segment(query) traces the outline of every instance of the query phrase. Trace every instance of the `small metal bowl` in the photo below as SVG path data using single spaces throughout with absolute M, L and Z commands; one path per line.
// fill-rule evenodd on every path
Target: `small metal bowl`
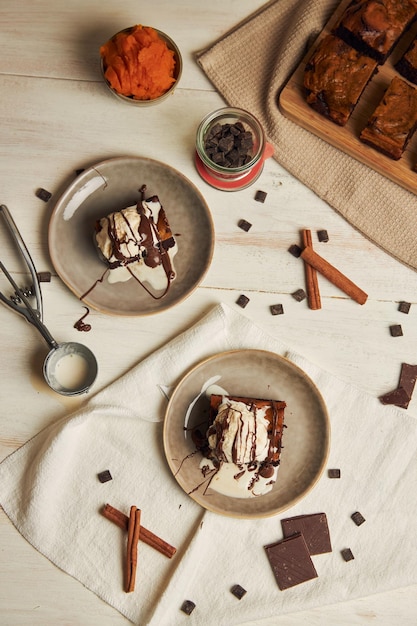
M 110 83 L 106 80 L 105 75 L 106 66 L 102 57 L 100 59 L 100 64 L 102 76 L 107 87 L 114 96 L 123 102 L 141 107 L 154 105 L 166 100 L 171 95 L 172 95 L 180 80 L 183 66 L 182 57 L 179 49 L 173 40 L 167 35 L 161 31 L 153 27 L 152 28 L 166 44 L 169 49 L 174 53 L 175 66 L 174 71 L 174 75 L 175 81 L 169 89 L 163 94 L 157 98 L 144 100 L 140 99 L 136 99 L 132 96 L 126 96 L 119 93 L 111 87 Z M 121 33 L 130 33 L 136 26 L 132 26 L 118 31 L 118 32 L 109 39 L 111 39 Z

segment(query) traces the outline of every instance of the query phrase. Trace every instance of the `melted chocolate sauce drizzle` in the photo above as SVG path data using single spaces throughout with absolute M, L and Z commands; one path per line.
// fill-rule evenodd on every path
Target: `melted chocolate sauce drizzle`
M 87 316 L 88 314 L 89 316 L 90 311 L 88 307 L 84 306 L 85 307 L 82 307 L 86 309 L 86 313 L 74 324 L 74 328 L 78 330 L 78 331 L 89 332 L 91 329 L 91 325 L 87 323 L 87 324 L 83 321 Z

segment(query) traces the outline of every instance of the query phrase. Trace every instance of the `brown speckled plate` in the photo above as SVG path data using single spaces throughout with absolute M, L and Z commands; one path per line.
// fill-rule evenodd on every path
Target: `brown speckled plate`
M 326 406 L 316 386 L 300 368 L 281 356 L 262 350 L 238 350 L 219 354 L 202 362 L 186 374 L 173 393 L 167 408 L 164 427 L 164 444 L 167 461 L 177 481 L 187 494 L 203 507 L 217 513 L 239 518 L 260 518 L 274 515 L 291 507 L 308 493 L 320 478 L 327 460 L 330 442 L 330 425 Z M 286 401 L 283 447 L 277 481 L 270 492 L 259 497 L 246 499 L 224 496 L 208 488 L 206 494 L 204 485 L 197 489 L 204 479 L 199 465 L 202 458 L 200 453 L 193 454 L 195 450 L 189 431 L 207 417 L 208 400 L 204 392 L 194 404 L 185 431 L 184 423 L 189 407 L 210 381 L 223 388 L 231 395 Z
M 96 220 L 114 211 L 136 203 L 140 196 L 139 190 L 142 185 L 147 185 L 147 196 L 157 195 L 167 214 L 169 223 L 178 243 L 178 251 L 173 261 L 177 275 L 166 295 L 157 301 L 133 278 L 126 282 L 108 283 L 107 277 L 92 290 L 83 301 L 88 306 L 107 314 L 136 316 L 156 313 L 168 309 L 190 295 L 202 280 L 210 265 L 214 246 L 214 230 L 209 208 L 197 188 L 183 175 L 169 166 L 151 159 L 139 157 L 119 157 L 100 162 L 81 173 L 59 199 L 54 209 L 49 226 L 49 248 L 52 261 L 59 276 L 78 298 L 85 294 L 104 273 L 106 266 L 99 258 L 94 242 L 94 225 Z

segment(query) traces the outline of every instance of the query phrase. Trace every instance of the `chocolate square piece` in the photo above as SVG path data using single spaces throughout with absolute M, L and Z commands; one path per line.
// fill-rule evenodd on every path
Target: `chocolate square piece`
M 242 294 L 242 296 L 241 294 L 236 302 L 241 308 L 245 308 L 249 302 L 250 300 L 248 297 Z
M 231 593 L 237 598 L 240 600 L 242 599 L 242 598 L 247 592 L 241 585 L 237 584 L 235 584 L 231 589 Z
M 109 481 L 112 480 L 112 476 L 109 470 L 104 470 L 98 474 L 98 478 L 101 483 L 104 483 Z
M 332 469 L 328 469 L 328 477 L 334 479 L 339 479 L 341 476 L 341 470 L 337 468 L 330 468 Z
M 346 548 L 341 551 L 341 554 L 344 560 L 348 562 L 349 561 L 354 559 L 354 556 L 351 550 L 352 549 Z
M 37 277 L 39 282 L 51 282 L 51 272 L 47 271 L 42 271 L 44 272 L 39 272 L 37 273 Z
M 240 228 L 246 232 L 248 232 L 252 226 L 253 225 L 244 219 L 240 219 L 238 223 L 239 228 Z
M 306 293 L 303 288 L 302 290 L 301 288 L 292 293 L 293 298 L 297 301 L 299 302 L 303 301 L 306 297 Z
M 307 545 L 301 533 L 282 540 L 276 543 L 265 546 L 266 553 L 275 576 L 278 586 L 282 591 L 317 577 L 317 573 L 309 553 Z
M 403 336 L 403 333 L 401 325 L 397 324 L 396 325 L 392 325 L 389 327 L 391 336 L 394 337 L 395 337 Z
M 298 533 L 302 534 L 304 538 L 310 554 L 312 555 L 326 553 L 332 551 L 329 531 L 326 514 L 324 513 L 316 513 L 318 514 L 302 515 L 281 520 L 281 524 L 283 532 L 285 538 L 292 536 Z
M 296 244 L 292 244 L 288 249 L 288 250 L 294 257 L 299 258 L 301 255 L 302 251 L 301 247 Z
M 42 188 L 39 188 L 35 193 L 36 196 L 45 202 L 48 202 L 52 196 L 52 194 L 48 191 Z
M 323 229 L 317 231 L 317 234 L 319 242 L 328 242 L 329 240 L 329 236 L 327 230 Z
M 270 305 L 270 310 L 272 315 L 280 315 L 284 313 L 283 305 L 281 304 Z
M 398 310 L 399 311 L 403 313 L 408 314 L 410 310 L 411 306 L 411 303 L 403 301 L 399 303 Z
M 259 190 L 258 190 L 255 195 L 255 200 L 259 202 L 264 203 L 267 196 L 267 193 L 263 191 Z
M 185 600 L 182 605 L 181 607 L 181 611 L 182 611 L 188 615 L 190 615 L 196 606 L 195 603 L 189 600 Z
M 351 515 L 351 518 L 358 527 L 366 521 L 362 514 L 358 511 L 357 511 Z

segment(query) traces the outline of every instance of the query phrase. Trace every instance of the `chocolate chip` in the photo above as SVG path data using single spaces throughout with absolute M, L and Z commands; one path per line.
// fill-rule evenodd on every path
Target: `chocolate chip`
M 98 478 L 101 484 L 109 481 L 112 480 L 112 476 L 109 470 L 104 470 L 98 474 Z
M 284 313 L 283 305 L 281 304 L 275 304 L 270 306 L 270 310 L 272 315 L 280 315 Z
M 242 296 L 241 294 L 236 302 L 241 308 L 245 308 L 249 302 L 250 300 L 248 297 L 242 294 Z
M 326 553 L 332 551 L 329 531 L 326 514 L 324 513 L 319 513 L 315 514 L 309 514 L 296 516 L 280 520 L 284 537 L 289 537 L 301 533 L 307 545 L 310 554 L 313 555 Z
M 402 301 L 399 303 L 398 310 L 399 311 L 403 313 L 408 314 L 410 310 L 411 304 L 411 303 L 403 301 Z
M 264 203 L 267 196 L 267 193 L 263 191 L 259 190 L 258 190 L 255 195 L 255 200 L 259 202 Z
M 277 583 L 280 589 L 284 590 L 317 577 L 317 573 L 309 553 L 307 545 L 302 535 L 298 534 L 280 541 L 276 543 L 264 546 Z
M 235 584 L 231 589 L 231 593 L 237 598 L 238 598 L 240 601 L 243 597 L 247 592 L 243 587 L 238 584 Z
M 327 230 L 323 229 L 317 231 L 317 234 L 319 242 L 328 242 L 329 240 L 329 236 Z
M 301 247 L 296 244 L 292 244 L 288 249 L 288 250 L 294 257 L 299 258 L 301 255 L 302 251 Z
M 346 548 L 341 551 L 341 554 L 344 560 L 347 562 L 354 559 L 354 556 L 351 550 L 352 549 Z
M 239 228 L 240 228 L 245 231 L 248 232 L 252 226 L 253 225 L 244 219 L 240 219 L 238 223 Z
M 395 337 L 403 336 L 403 333 L 401 325 L 397 324 L 396 325 L 392 325 L 389 327 L 391 336 L 394 337 Z
M 303 301 L 306 297 L 306 293 L 303 288 L 302 290 L 301 288 L 291 294 L 295 300 L 299 302 Z
M 351 515 L 351 518 L 358 527 L 366 521 L 365 519 L 359 511 L 357 511 Z
M 48 202 L 52 196 L 52 194 L 48 191 L 42 188 L 39 188 L 35 193 L 36 196 L 45 202 Z
M 37 273 L 38 281 L 41 282 L 51 282 L 51 272 L 47 271 L 43 271 L 45 272 L 39 272 Z
M 328 477 L 332 479 L 339 479 L 341 476 L 341 470 L 337 468 L 331 468 L 333 469 L 328 469 Z
M 190 600 L 185 600 L 182 605 L 181 607 L 181 611 L 182 611 L 188 615 L 190 615 L 193 611 L 195 608 L 195 603 Z

